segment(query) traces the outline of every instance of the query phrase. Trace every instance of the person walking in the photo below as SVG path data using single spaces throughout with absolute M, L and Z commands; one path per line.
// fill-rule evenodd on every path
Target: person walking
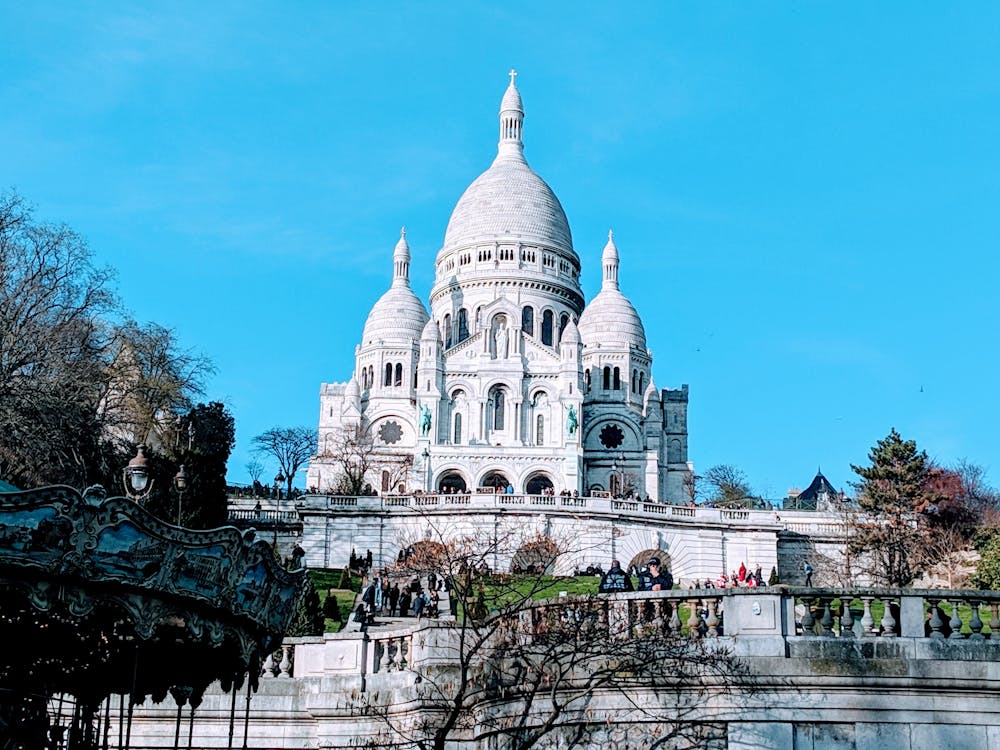
M 408 589 L 404 589 L 400 594 L 398 601 L 399 607 L 399 613 L 400 617 L 408 617 L 411 604 L 411 595 Z
M 804 585 L 808 587 L 812 586 L 812 576 L 814 571 L 813 567 L 808 560 L 804 560 L 802 566 L 802 570 L 805 575 L 805 580 Z
M 394 582 L 388 593 L 390 618 L 394 616 L 399 602 L 400 594 L 399 584 Z

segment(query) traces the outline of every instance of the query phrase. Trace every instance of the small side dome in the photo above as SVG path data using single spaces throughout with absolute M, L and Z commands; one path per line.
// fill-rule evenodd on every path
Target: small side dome
M 639 316 L 632 304 L 620 291 L 618 281 L 619 254 L 613 238 L 613 233 L 609 231 L 609 238 L 602 254 L 603 278 L 601 291 L 586 307 L 579 320 L 579 333 L 585 346 L 592 346 L 596 345 L 646 349 L 646 339 L 643 325 Z
M 431 341 L 440 345 L 440 332 L 436 323 L 433 319 L 428 319 L 421 334 L 421 340 L 426 342 Z
M 651 404 L 658 404 L 661 402 L 659 393 L 651 377 L 643 396 L 643 415 L 648 417 Z
M 361 390 L 356 378 L 352 376 L 346 387 L 344 396 L 345 400 L 359 398 Z
M 561 346 L 577 345 L 581 343 L 581 339 L 577 325 L 571 318 L 563 330 L 560 345 Z
M 381 340 L 419 340 L 429 316 L 423 304 L 408 286 L 406 287 L 392 287 L 376 302 L 368 316 L 362 333 L 362 347 L 374 344 Z
M 408 275 L 410 260 L 410 252 L 403 228 L 393 254 L 393 281 L 391 286 L 374 305 L 367 318 L 362 335 L 362 347 L 374 344 L 381 340 L 419 340 L 429 316 L 423 304 L 410 288 Z

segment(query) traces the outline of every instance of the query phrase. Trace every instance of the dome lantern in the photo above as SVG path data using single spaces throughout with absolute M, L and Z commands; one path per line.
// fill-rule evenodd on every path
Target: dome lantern
M 614 242 L 613 230 L 609 230 L 608 235 L 608 241 L 602 253 L 602 260 L 603 274 L 602 289 L 619 289 L 618 276 L 619 256 L 617 248 Z
M 498 157 L 511 157 L 522 160 L 523 146 L 523 123 L 524 113 L 522 101 L 515 82 L 517 72 L 513 69 L 509 72 L 510 83 L 503 96 L 499 115 L 500 123 L 500 135 L 498 147 Z
M 406 230 L 404 225 L 401 229 L 400 238 L 394 249 L 393 259 L 394 275 L 392 285 L 409 287 L 409 280 L 408 276 L 411 257 L 409 245 L 406 240 Z

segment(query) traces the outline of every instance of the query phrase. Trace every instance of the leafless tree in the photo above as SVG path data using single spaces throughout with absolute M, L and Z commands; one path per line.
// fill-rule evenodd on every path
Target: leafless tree
M 385 736 L 373 746 L 395 744 L 430 750 L 443 750 L 459 740 L 493 738 L 491 746 L 518 750 L 551 745 L 558 738 L 561 747 L 592 747 L 609 725 L 604 709 L 611 694 L 633 719 L 653 727 L 650 742 L 629 747 L 664 747 L 672 742 L 677 746 L 702 748 L 705 728 L 697 718 L 708 693 L 744 689 L 753 682 L 747 668 L 718 639 L 700 638 L 699 625 L 687 625 L 692 614 L 673 599 L 652 592 L 640 602 L 599 595 L 550 600 L 560 586 L 542 571 L 552 569 L 568 547 L 538 532 L 513 528 L 455 538 L 427 521 L 437 537 L 414 545 L 395 573 L 407 576 L 444 575 L 449 579 L 458 617 L 427 633 L 437 651 L 448 655 L 435 666 L 421 669 L 417 691 L 420 710 L 398 718 L 391 705 L 369 705 L 366 710 L 384 720 Z M 509 559 L 530 546 L 536 572 L 518 576 L 490 572 L 497 559 Z
M 252 484 L 258 484 L 263 473 L 263 465 L 258 459 L 253 459 L 246 463 L 245 467 Z
M 366 484 L 370 484 L 369 473 L 376 463 L 376 447 L 369 430 L 363 425 L 352 425 L 328 436 L 324 442 L 322 455 L 338 464 L 339 474 L 337 486 L 333 488 L 336 493 L 348 495 L 365 495 Z
M 214 369 L 206 357 L 180 347 L 172 330 L 153 323 L 143 325 L 133 321 L 127 321 L 112 331 L 107 349 L 107 364 L 103 381 L 99 413 L 107 433 L 130 443 L 145 443 L 152 446 L 163 441 L 176 425 L 175 415 L 184 413 L 191 408 L 194 396 L 203 393 L 204 380 Z
M 272 428 L 257 436 L 253 440 L 254 452 L 275 458 L 286 481 L 286 493 L 291 494 L 295 475 L 298 471 L 316 452 L 317 442 L 316 431 L 301 425 L 300 427 L 282 428 L 278 427 Z
M 741 504 L 750 496 L 752 492 L 745 474 L 740 468 L 727 464 L 721 464 L 708 469 L 701 478 L 710 493 L 708 499 L 720 504 Z
M 67 227 L 38 224 L 21 198 L 11 193 L 0 197 L 0 475 L 28 485 L 57 477 L 78 482 L 85 477 L 87 460 L 94 452 L 70 437 L 77 432 L 92 435 L 96 428 L 95 406 L 102 374 L 102 353 L 106 344 L 106 327 L 102 318 L 115 308 L 111 270 L 95 266 L 85 242 Z

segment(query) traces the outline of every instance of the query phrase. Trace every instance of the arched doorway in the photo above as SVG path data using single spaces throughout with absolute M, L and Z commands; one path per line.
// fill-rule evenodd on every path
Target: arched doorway
M 638 572 L 648 565 L 648 561 L 654 557 L 658 557 L 661 562 L 661 570 L 666 571 L 671 571 L 671 562 L 669 554 L 666 550 L 658 549 L 648 549 L 640 552 L 633 556 L 626 570 Z
M 442 475 L 438 481 L 438 491 L 442 493 L 464 493 L 468 491 L 467 483 L 464 477 L 458 471 L 449 471 Z
M 541 536 L 522 545 L 514 555 L 511 562 L 510 573 L 516 573 L 551 574 L 555 567 L 556 560 L 559 554 L 558 545 L 549 537 Z
M 434 540 L 420 540 L 401 548 L 397 556 L 397 565 L 411 571 L 434 570 L 438 572 L 449 569 L 447 551 L 447 547 L 442 543 Z
M 502 493 L 511 483 L 504 473 L 500 471 L 494 470 L 484 475 L 480 481 L 479 486 L 492 488 Z
M 554 489 L 554 485 L 550 477 L 543 473 L 539 472 L 531 475 L 525 483 L 525 490 L 526 494 L 535 495 L 541 495 L 546 493 L 546 491 Z

